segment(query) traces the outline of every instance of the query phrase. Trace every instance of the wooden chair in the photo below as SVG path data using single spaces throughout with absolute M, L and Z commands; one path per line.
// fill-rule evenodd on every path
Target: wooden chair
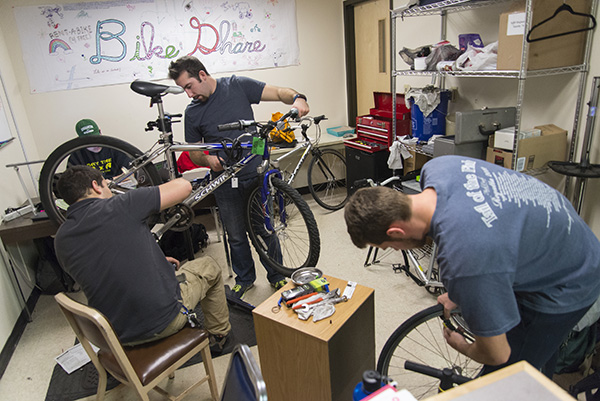
M 122 346 L 110 323 L 98 310 L 73 300 L 64 293 L 58 293 L 55 298 L 76 335 L 99 373 L 97 400 L 103 400 L 107 382 L 107 372 L 123 383 L 133 388 L 141 400 L 149 400 L 148 395 L 151 389 L 172 400 L 180 400 L 202 383 L 208 381 L 213 400 L 219 400 L 217 385 L 209 347 L 209 336 L 207 332 L 196 328 L 186 327 L 179 332 L 164 339 L 136 346 Z M 175 398 L 157 385 L 167 376 L 173 379 L 175 370 L 199 352 L 201 352 L 206 374 Z M 97 355 L 93 350 L 91 344 L 99 348 Z

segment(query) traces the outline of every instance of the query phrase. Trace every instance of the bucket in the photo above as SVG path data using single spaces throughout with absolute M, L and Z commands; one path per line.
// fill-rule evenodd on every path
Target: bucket
M 446 129 L 446 118 L 448 107 L 448 103 L 450 96 L 450 90 L 440 91 L 440 102 L 434 111 L 433 111 L 425 118 L 423 114 L 412 98 L 410 99 L 411 107 L 411 116 L 412 136 L 418 139 L 419 142 L 426 142 L 434 135 L 445 135 Z

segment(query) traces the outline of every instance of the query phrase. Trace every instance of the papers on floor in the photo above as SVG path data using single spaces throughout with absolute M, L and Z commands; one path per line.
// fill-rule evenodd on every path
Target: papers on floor
M 90 358 L 83 347 L 81 343 L 78 344 L 68 349 L 60 355 L 55 358 L 56 362 L 69 374 L 85 365 L 86 363 L 90 362 Z M 98 352 L 98 348 L 92 345 L 95 352 Z

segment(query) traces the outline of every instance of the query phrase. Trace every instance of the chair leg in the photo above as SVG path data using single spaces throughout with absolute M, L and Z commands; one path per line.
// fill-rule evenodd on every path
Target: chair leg
M 212 361 L 212 358 L 210 352 L 210 347 L 207 346 L 201 350 L 202 358 L 206 373 L 209 377 L 208 381 L 210 389 L 211 395 L 214 401 L 218 401 L 219 397 L 214 368 Z
M 107 382 L 107 374 L 106 370 L 102 367 L 98 368 L 99 367 L 95 365 L 99 375 L 97 393 L 96 400 L 99 401 L 103 401 L 106 390 Z

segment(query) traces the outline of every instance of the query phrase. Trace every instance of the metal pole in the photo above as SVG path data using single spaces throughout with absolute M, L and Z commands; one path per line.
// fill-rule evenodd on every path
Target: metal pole
M 600 77 L 594 77 L 593 82 L 592 93 L 591 93 L 583 141 L 583 146 L 581 152 L 580 167 L 585 168 L 589 167 L 590 163 L 589 158 L 592 136 L 594 129 L 596 113 L 598 101 L 600 81 Z M 574 185 L 573 204 L 580 215 L 582 202 L 586 184 L 586 178 L 576 177 Z

